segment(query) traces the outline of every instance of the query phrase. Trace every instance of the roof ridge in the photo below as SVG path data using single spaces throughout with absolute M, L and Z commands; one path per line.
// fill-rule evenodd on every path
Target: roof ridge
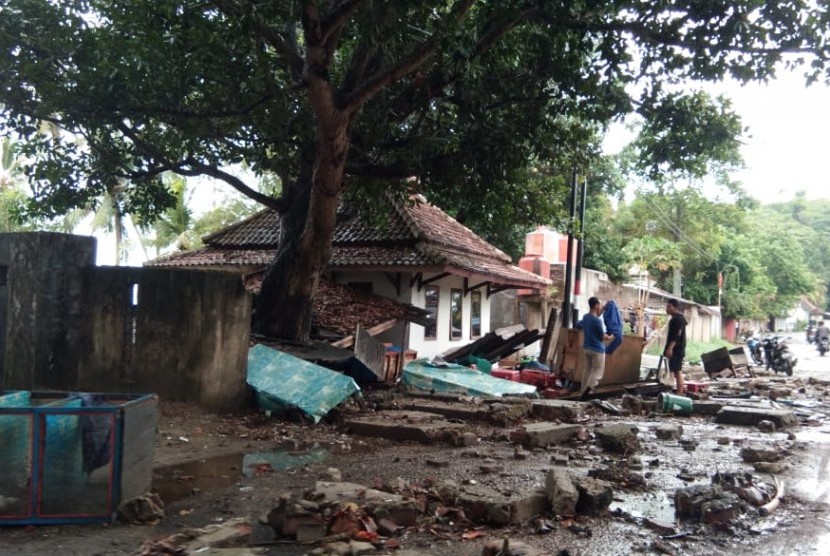
M 258 218 L 260 218 L 267 213 L 278 212 L 272 208 L 265 208 L 231 225 L 210 234 L 206 236 L 202 237 L 202 241 L 206 246 L 209 245 L 218 238 L 229 234 L 241 227 Z M 281 215 L 279 219 L 281 222 Z

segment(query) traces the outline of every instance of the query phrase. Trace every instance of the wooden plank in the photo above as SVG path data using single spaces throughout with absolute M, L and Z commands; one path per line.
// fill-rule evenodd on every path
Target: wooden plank
M 393 320 L 386 321 L 368 329 L 365 331 L 371 336 L 375 336 L 393 328 L 398 323 L 398 319 L 391 319 Z M 354 335 L 349 335 L 331 344 L 332 346 L 342 348 L 348 348 L 353 346 L 355 339 Z
M 559 331 L 561 327 L 561 320 L 558 316 L 558 309 L 555 307 L 551 307 L 547 323 L 545 334 L 539 356 L 539 360 L 553 369 L 553 362 L 556 351 L 556 347 L 559 336 Z

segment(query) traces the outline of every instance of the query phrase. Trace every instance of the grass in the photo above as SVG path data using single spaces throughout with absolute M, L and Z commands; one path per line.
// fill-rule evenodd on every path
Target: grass
M 686 359 L 689 364 L 695 365 L 700 364 L 702 353 L 706 353 L 723 347 L 732 348 L 736 346 L 723 339 L 719 339 L 709 342 L 703 342 L 687 341 L 686 352 Z M 646 352 L 650 355 L 654 355 L 658 356 L 662 354 L 665 345 L 661 344 L 653 344 Z

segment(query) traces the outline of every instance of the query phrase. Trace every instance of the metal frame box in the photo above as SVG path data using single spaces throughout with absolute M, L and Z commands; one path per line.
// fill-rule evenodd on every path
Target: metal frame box
M 15 525 L 111 522 L 121 502 L 148 492 L 151 488 L 154 442 L 158 411 L 158 398 L 153 394 L 77 393 L 15 391 L 0 394 L 0 525 Z

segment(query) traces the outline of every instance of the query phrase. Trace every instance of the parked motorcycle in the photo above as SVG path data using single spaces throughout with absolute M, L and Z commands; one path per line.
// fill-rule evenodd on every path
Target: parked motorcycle
M 750 336 L 746 341 L 747 346 L 753 361 L 756 365 L 764 365 L 764 355 L 761 340 L 756 336 Z
M 816 339 L 816 347 L 819 352 L 820 356 L 824 356 L 830 349 L 830 338 L 826 337 L 827 336 L 823 336 Z
M 775 373 L 783 372 L 789 376 L 792 376 L 797 360 L 792 354 L 785 339 L 779 336 L 768 336 L 762 342 L 763 349 L 766 360 L 766 370 L 772 369 Z

